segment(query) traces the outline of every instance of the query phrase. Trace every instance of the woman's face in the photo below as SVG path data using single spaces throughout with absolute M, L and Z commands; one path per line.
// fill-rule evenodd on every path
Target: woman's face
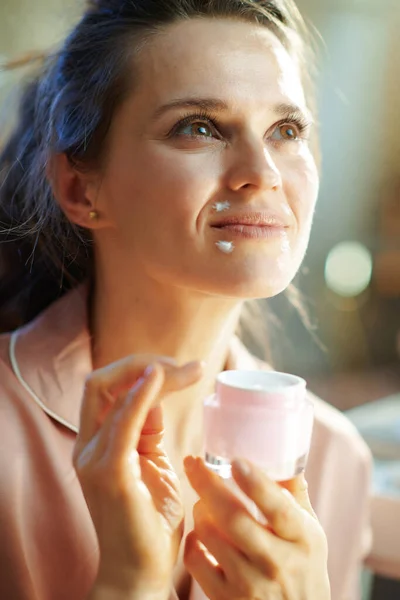
M 213 295 L 246 299 L 273 296 L 288 286 L 298 270 L 306 251 L 318 189 L 318 173 L 309 147 L 310 119 L 297 66 L 276 38 L 267 28 L 239 21 L 196 19 L 172 25 L 156 36 L 142 49 L 135 66 L 136 88 L 115 116 L 111 129 L 108 161 L 97 202 L 108 218 L 109 227 L 95 232 L 101 257 L 110 263 L 109 268 L 131 273 L 138 272 L 165 284 Z

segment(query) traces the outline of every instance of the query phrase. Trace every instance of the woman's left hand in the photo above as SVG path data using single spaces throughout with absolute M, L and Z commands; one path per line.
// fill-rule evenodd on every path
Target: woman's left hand
M 210 600 L 330 600 L 330 590 L 327 568 L 327 543 L 325 535 L 310 504 L 305 479 L 301 476 L 283 484 L 278 484 L 271 480 L 257 467 L 246 461 L 234 461 L 232 470 L 233 478 L 246 496 L 254 502 L 269 524 L 263 525 L 255 519 L 219 476 L 209 470 L 201 459 L 189 457 L 185 460 L 186 472 L 191 485 L 201 498 L 194 508 L 194 530 L 187 536 L 185 550 L 185 564 L 188 571 L 198 582 Z

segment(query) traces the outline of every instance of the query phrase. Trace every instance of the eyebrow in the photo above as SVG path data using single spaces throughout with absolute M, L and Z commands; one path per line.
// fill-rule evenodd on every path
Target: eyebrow
M 180 99 L 175 99 L 159 107 L 155 112 L 153 116 L 154 120 L 158 119 L 166 113 L 174 109 L 178 109 L 187 108 L 185 109 L 195 108 L 215 113 L 229 110 L 229 106 L 228 103 L 222 100 L 213 98 L 182 98 Z M 312 115 L 309 109 L 305 109 L 295 104 L 289 103 L 278 103 L 271 107 L 273 113 L 280 117 L 285 117 L 297 115 L 312 123 L 313 121 Z

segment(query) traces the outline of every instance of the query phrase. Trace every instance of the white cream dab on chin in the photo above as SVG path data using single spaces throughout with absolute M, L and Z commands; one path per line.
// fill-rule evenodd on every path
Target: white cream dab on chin
M 214 210 L 217 212 L 222 212 L 228 210 L 231 206 L 228 200 L 223 202 L 216 202 L 213 206 Z
M 221 241 L 217 241 L 216 244 L 217 248 L 222 252 L 226 254 L 228 254 L 232 253 L 234 249 L 234 245 L 233 242 Z

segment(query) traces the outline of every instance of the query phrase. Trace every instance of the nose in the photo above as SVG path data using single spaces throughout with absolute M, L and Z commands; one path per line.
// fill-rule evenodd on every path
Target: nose
M 242 144 L 237 148 L 228 172 L 228 186 L 233 191 L 239 191 L 243 189 L 271 191 L 278 191 L 282 186 L 282 181 L 281 174 L 270 153 L 264 142 L 257 140 Z

